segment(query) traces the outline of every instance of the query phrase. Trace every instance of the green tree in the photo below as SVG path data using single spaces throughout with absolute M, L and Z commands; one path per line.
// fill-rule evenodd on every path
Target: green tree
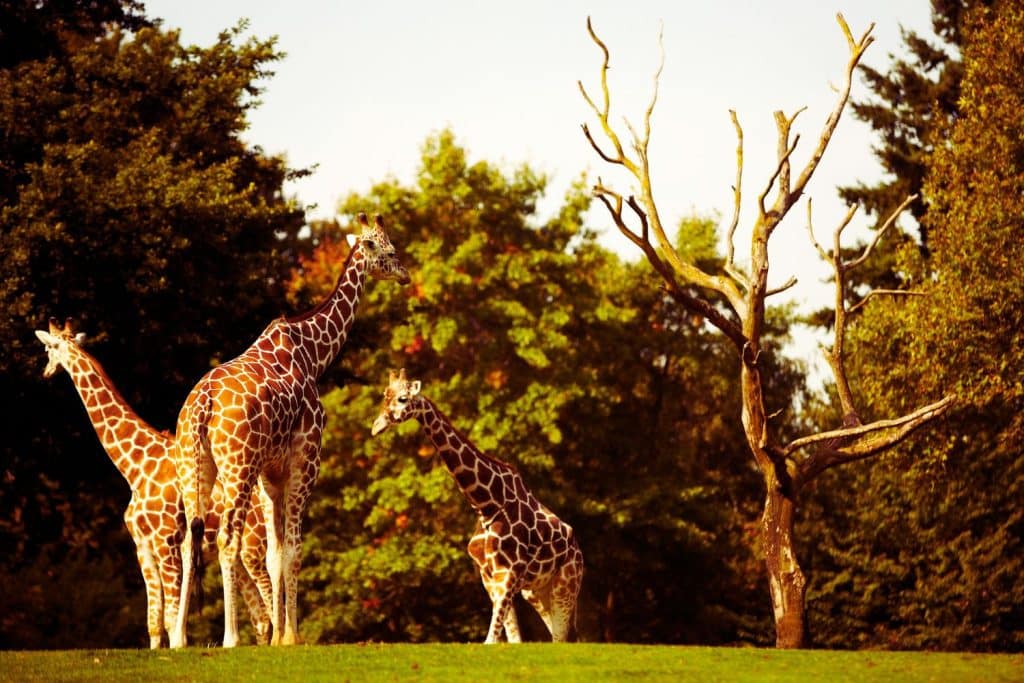
M 751 593 L 746 527 L 751 500 L 718 486 L 731 468 L 750 472 L 734 455 L 741 433 L 737 425 L 720 421 L 704 424 L 722 396 L 721 344 L 671 307 L 639 266 L 625 265 L 597 246 L 582 222 L 588 199 L 577 185 L 550 219 L 535 215 L 546 182 L 525 166 L 506 174 L 486 162 L 472 163 L 447 131 L 427 140 L 415 186 L 388 181 L 346 201 L 341 213 L 382 212 L 414 282 L 405 289 L 370 287 L 335 379 L 344 385 L 324 396 L 328 414 L 323 467 L 311 507 L 303 581 L 306 636 L 318 640 L 479 640 L 485 635 L 490 605 L 465 549 L 474 524 L 473 514 L 414 422 L 374 440 L 368 436 L 389 370 L 403 367 L 482 450 L 517 465 L 538 497 L 578 531 L 587 564 L 581 620 L 582 637 L 640 641 L 717 642 L 742 640 L 751 631 L 747 600 Z M 345 249 L 328 226 L 320 226 L 321 244 L 296 273 L 292 292 L 307 305 L 323 295 L 336 277 Z M 545 633 L 526 608 L 519 611 L 529 638 Z M 653 436 L 671 423 L 680 439 L 660 441 Z
M 140 585 L 120 518 L 128 493 L 100 447 L 69 382 L 60 378 L 42 383 L 43 354 L 32 333 L 51 316 L 71 316 L 95 341 L 92 349 L 131 404 L 155 426 L 171 428 L 186 391 L 220 353 L 229 356 L 284 306 L 283 288 L 304 211 L 282 196 L 282 182 L 292 174 L 282 161 L 244 143 L 240 137 L 270 65 L 281 56 L 271 40 L 241 39 L 241 27 L 224 32 L 210 48 L 182 47 L 177 34 L 146 27 L 128 35 L 115 23 L 110 33 L 96 32 L 101 23 L 83 28 L 88 40 L 69 30 L 57 30 L 61 49 L 29 56 L 0 69 L 0 324 L 0 389 L 5 397 L 5 441 L 0 451 L 6 484 L 0 495 L 0 542 L 14 551 L 0 559 L 1 572 L 29 571 L 39 550 L 57 562 L 66 548 L 88 547 L 92 553 L 118 552 L 135 589 Z M 5 615 L 3 639 L 18 637 L 17 623 L 31 615 Z M 41 22 L 55 8 L 49 3 L 32 3 Z M 78 20 L 78 13 L 61 14 L 64 26 Z
M 816 587 L 815 611 L 821 616 L 824 643 L 848 642 L 851 631 L 863 645 L 978 650 L 1021 650 L 1024 646 L 1024 518 L 1020 505 L 1024 491 L 1024 385 L 1024 354 L 1019 335 L 1024 326 L 1024 284 L 1019 265 L 1024 256 L 1024 150 L 1019 113 L 1024 101 L 1024 10 L 1015 2 L 997 2 L 969 10 L 962 35 L 964 72 L 958 118 L 945 139 L 936 142 L 924 186 L 928 204 L 923 221 L 930 231 L 929 275 L 919 283 L 926 296 L 868 307 L 853 340 L 867 356 L 886 359 L 891 371 L 881 374 L 868 364 L 856 369 L 873 411 L 899 409 L 910 395 L 953 390 L 961 399 L 946 422 L 875 467 L 862 469 L 834 482 L 822 496 L 841 496 L 865 516 L 816 533 L 822 584 Z M 836 568 L 838 558 L 860 557 L 857 577 Z M 863 501 L 866 489 L 881 494 L 870 506 Z

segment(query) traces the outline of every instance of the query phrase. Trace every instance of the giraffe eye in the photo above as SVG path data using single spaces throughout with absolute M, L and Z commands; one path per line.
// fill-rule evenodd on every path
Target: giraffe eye
M 397 402 L 401 404 L 403 404 L 407 403 L 409 397 L 405 396 L 401 396 L 397 398 Z

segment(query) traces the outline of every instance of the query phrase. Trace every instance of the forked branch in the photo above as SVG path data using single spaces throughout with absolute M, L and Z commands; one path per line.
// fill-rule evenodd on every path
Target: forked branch
M 651 130 L 651 120 L 657 100 L 658 86 L 664 63 L 664 52 L 659 32 L 660 61 L 654 75 L 654 84 L 652 96 L 645 110 L 641 133 L 626 120 L 625 125 L 631 136 L 634 156 L 629 155 L 610 119 L 611 100 L 608 78 L 610 55 L 607 45 L 600 39 L 588 16 L 587 29 L 591 38 L 601 51 L 602 59 L 600 82 L 601 91 L 600 106 L 588 93 L 582 82 L 578 82 L 579 90 L 597 118 L 611 151 L 601 148 L 587 124 L 582 126 L 585 137 L 602 160 L 625 168 L 639 184 L 639 191 L 634 212 L 644 217 L 645 227 L 641 232 L 628 228 L 623 215 L 621 199 L 616 203 L 617 194 L 603 185 L 595 189 L 595 194 L 606 197 L 604 203 L 619 230 L 642 250 L 657 270 L 667 265 L 674 273 L 673 280 L 711 290 L 724 296 L 740 318 L 744 315 L 745 303 L 736 282 L 730 278 L 707 273 L 694 264 L 682 259 L 672 243 L 661 221 L 653 195 L 648 153 Z M 727 316 L 720 313 L 716 316 L 707 316 L 709 321 L 728 335 L 741 349 L 745 340 L 735 331 L 739 329 Z M 701 298 L 700 311 L 691 309 L 704 315 L 707 310 L 717 310 L 708 300 Z M 721 321 L 727 321 L 731 329 L 721 328 Z M 698 298 L 689 294 L 684 300 L 692 301 Z
M 835 287 L 834 339 L 833 346 L 824 352 L 834 376 L 837 391 L 843 412 L 843 428 L 800 438 L 787 445 L 784 452 L 787 457 L 808 446 L 818 445 L 814 452 L 801 466 L 801 474 L 806 482 L 828 467 L 867 457 L 884 450 L 901 440 L 914 429 L 944 413 L 952 403 L 953 397 L 949 396 L 902 417 L 863 425 L 856 410 L 844 363 L 844 350 L 845 336 L 849 315 L 875 294 L 914 294 L 897 290 L 873 290 L 848 310 L 846 303 L 847 273 L 864 263 L 885 232 L 895 223 L 897 217 L 917 196 L 910 196 L 892 213 L 859 255 L 848 261 L 843 260 L 841 237 L 858 209 L 857 205 L 851 206 L 834 231 L 832 251 L 826 251 L 814 236 L 812 217 L 812 203 L 808 201 L 807 227 L 810 240 L 818 252 L 832 267 Z
M 800 197 L 817 168 L 829 144 L 844 110 L 853 84 L 855 70 L 867 48 L 875 39 L 871 36 L 874 26 L 873 22 L 858 40 L 854 38 L 843 16 L 840 12 L 836 18 L 848 43 L 849 53 L 842 85 L 832 111 L 826 120 L 819 135 L 817 146 L 791 186 L 789 177 L 791 157 L 799 139 L 797 135 L 790 144 L 789 137 L 793 121 L 802 110 L 798 111 L 788 118 L 779 111 L 775 114 L 778 137 L 778 159 L 776 169 L 759 199 L 760 220 L 767 235 L 770 235 L 775 226 L 781 221 Z M 765 205 L 766 198 L 778 178 L 778 189 L 775 201 L 769 210 Z
M 954 403 L 954 396 L 948 396 L 897 419 L 882 420 L 855 427 L 837 429 L 797 439 L 786 446 L 783 453 L 789 458 L 798 450 L 812 446 L 819 446 L 799 466 L 799 476 L 803 482 L 811 481 L 828 468 L 866 458 L 881 452 L 900 442 L 916 429 L 944 414 Z

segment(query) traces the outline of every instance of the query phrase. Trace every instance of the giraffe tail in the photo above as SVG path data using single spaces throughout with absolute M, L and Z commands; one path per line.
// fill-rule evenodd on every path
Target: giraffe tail
M 202 517 L 196 517 L 191 523 L 190 527 L 191 531 L 192 555 L 192 580 L 193 594 L 197 607 L 201 611 L 203 608 L 204 602 L 203 579 L 203 572 L 204 566 L 202 548 L 202 543 L 205 532 L 205 524 Z

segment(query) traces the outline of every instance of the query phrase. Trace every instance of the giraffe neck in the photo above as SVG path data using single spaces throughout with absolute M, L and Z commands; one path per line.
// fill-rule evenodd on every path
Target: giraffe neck
M 366 259 L 358 243 L 351 251 L 341 274 L 331 295 L 316 307 L 305 313 L 286 320 L 292 336 L 303 350 L 302 357 L 307 371 L 318 379 L 334 361 L 347 339 L 365 285 L 366 269 Z
M 138 416 L 125 401 L 98 362 L 85 351 L 72 346 L 67 370 L 84 404 L 91 422 L 104 448 L 114 465 L 124 477 L 133 491 L 141 491 L 147 474 L 144 461 L 161 457 L 169 457 L 170 437 L 156 430 Z
M 471 505 L 481 517 L 488 519 L 518 495 L 518 489 L 522 487 L 520 476 L 512 466 L 483 453 L 444 416 L 429 399 L 420 396 L 415 399 L 418 403 L 415 407 L 417 417 L 430 437 L 442 461 Z

